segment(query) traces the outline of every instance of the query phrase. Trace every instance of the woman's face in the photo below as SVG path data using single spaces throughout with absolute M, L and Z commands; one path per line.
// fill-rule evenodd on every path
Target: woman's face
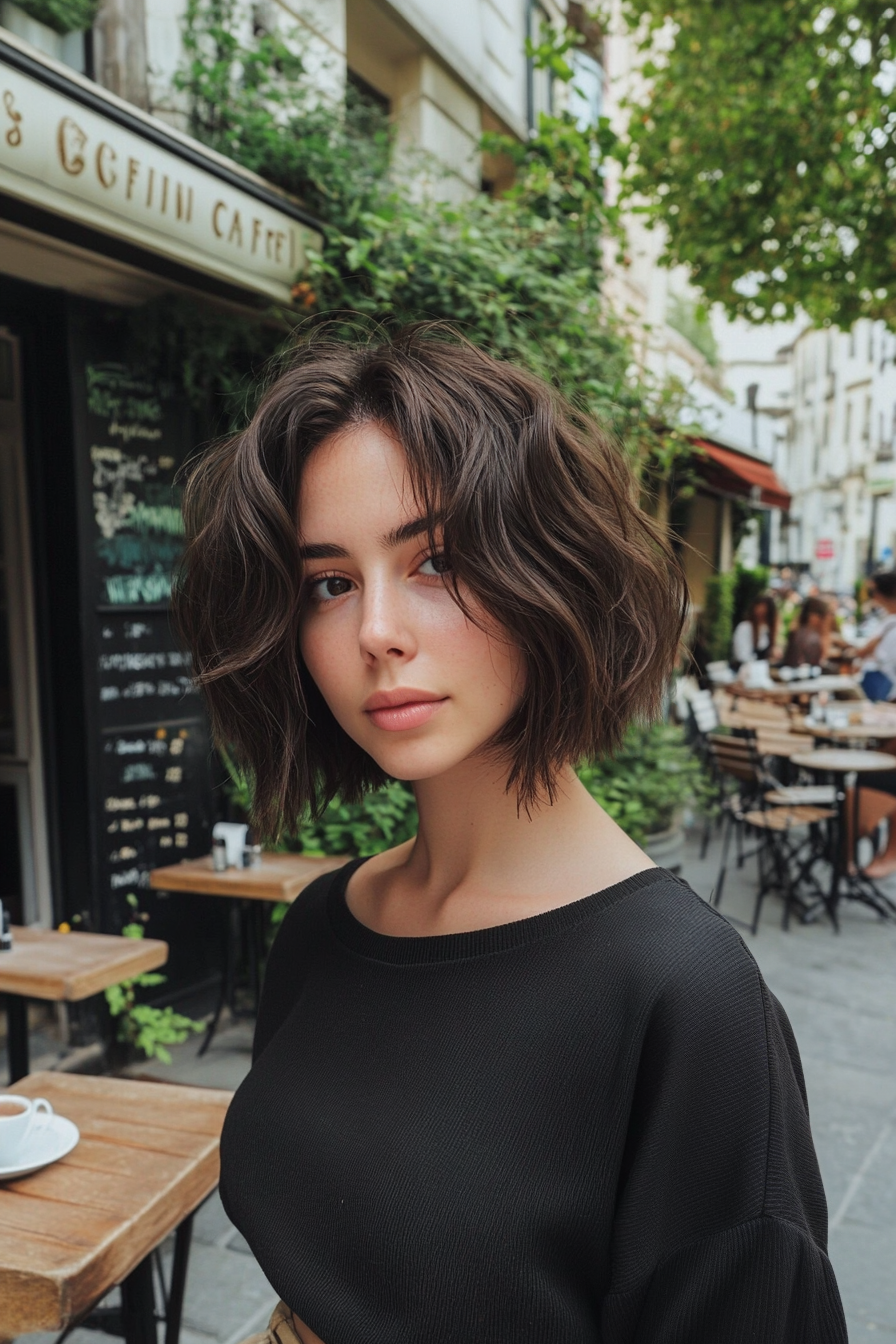
M 429 549 L 426 526 L 415 504 L 402 447 L 381 427 L 370 423 L 350 428 L 322 442 L 309 457 L 301 478 L 298 525 L 304 565 L 300 648 L 306 666 L 338 723 L 387 773 L 403 780 L 420 780 L 441 774 L 474 755 L 505 723 L 521 699 L 524 675 L 521 655 L 491 623 L 489 634 L 465 617 L 443 579 L 445 559 Z

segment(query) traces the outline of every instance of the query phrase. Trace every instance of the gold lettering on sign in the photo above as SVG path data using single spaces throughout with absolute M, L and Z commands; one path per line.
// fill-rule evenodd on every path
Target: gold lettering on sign
M 85 167 L 83 151 L 87 141 L 87 135 L 71 118 L 65 117 L 60 120 L 57 132 L 57 145 L 60 162 L 65 172 L 73 176 L 79 175 Z
M 101 185 L 107 189 L 113 187 L 117 180 L 117 176 L 112 167 L 117 159 L 116 151 L 106 142 L 101 142 L 96 151 L 96 172 Z
M 154 176 L 154 170 L 151 166 L 149 170 L 149 175 L 146 204 L 147 208 L 151 208 L 153 196 Z
M 219 220 L 220 213 L 226 209 L 225 202 L 219 200 L 215 203 L 212 213 L 212 220 L 213 230 L 217 238 L 222 238 L 224 233 Z
M 161 205 L 160 209 L 162 214 L 166 213 L 167 206 L 169 179 L 167 174 L 163 175 L 162 192 Z
M 6 143 L 12 148 L 20 147 L 22 140 L 22 132 L 21 128 L 22 114 L 14 107 L 14 95 L 10 89 L 3 92 L 3 105 L 12 124 L 7 130 L 5 137 Z
M 241 221 L 239 212 L 235 210 L 230 230 L 228 234 L 228 242 L 237 242 L 238 246 L 242 247 L 243 243 L 243 238 Z
M 263 226 L 262 221 L 256 217 L 252 218 L 252 230 L 251 253 L 255 254 Z
M 131 156 L 128 161 L 126 196 L 128 200 L 132 200 L 132 195 L 133 189 L 139 169 L 139 162 Z

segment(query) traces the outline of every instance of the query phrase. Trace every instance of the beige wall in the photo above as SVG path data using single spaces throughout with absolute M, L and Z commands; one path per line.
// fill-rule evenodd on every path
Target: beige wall
M 707 579 L 717 571 L 717 556 L 719 540 L 720 506 L 722 502 L 715 497 L 698 493 L 693 501 L 688 529 L 684 537 L 685 545 L 682 552 L 682 559 L 692 604 L 702 610 L 705 600 Z

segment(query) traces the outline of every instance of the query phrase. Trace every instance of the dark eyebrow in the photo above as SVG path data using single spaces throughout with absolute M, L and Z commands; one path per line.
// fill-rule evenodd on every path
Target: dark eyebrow
M 343 548 L 334 544 L 323 543 L 317 544 L 299 545 L 299 555 L 302 560 L 313 560 L 347 558 L 349 553 Z
M 386 534 L 383 540 L 386 547 L 390 548 L 398 546 L 423 534 L 434 530 L 438 521 L 427 517 L 419 517 L 405 523 Z
M 387 533 L 382 540 L 386 548 L 394 548 L 434 529 L 437 524 L 435 520 L 424 517 L 418 517 L 403 524 Z M 329 543 L 300 545 L 299 552 L 301 560 L 318 560 L 348 558 L 349 552 L 337 545 Z

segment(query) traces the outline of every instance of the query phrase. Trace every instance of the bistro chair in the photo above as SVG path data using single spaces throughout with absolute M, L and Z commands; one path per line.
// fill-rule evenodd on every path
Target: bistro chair
M 818 826 L 836 818 L 838 812 L 830 806 L 788 800 L 780 804 L 769 801 L 783 788 L 765 765 L 756 734 L 746 731 L 741 734 L 710 734 L 709 743 L 717 773 L 722 780 L 737 781 L 737 792 L 726 793 L 723 804 L 723 836 L 721 862 L 711 902 L 718 908 L 723 895 L 731 836 L 735 833 L 739 868 L 753 853 L 757 857 L 759 881 L 752 922 L 749 926 L 753 934 L 757 933 L 763 900 L 772 891 L 778 891 L 784 898 L 783 928 L 787 929 L 792 908 L 799 907 L 806 913 L 799 891 L 800 884 L 811 879 L 812 868 L 820 856 Z M 744 835 L 748 830 L 759 834 L 757 848 L 746 855 L 743 846 Z M 815 894 L 823 901 L 823 892 L 815 886 Z

